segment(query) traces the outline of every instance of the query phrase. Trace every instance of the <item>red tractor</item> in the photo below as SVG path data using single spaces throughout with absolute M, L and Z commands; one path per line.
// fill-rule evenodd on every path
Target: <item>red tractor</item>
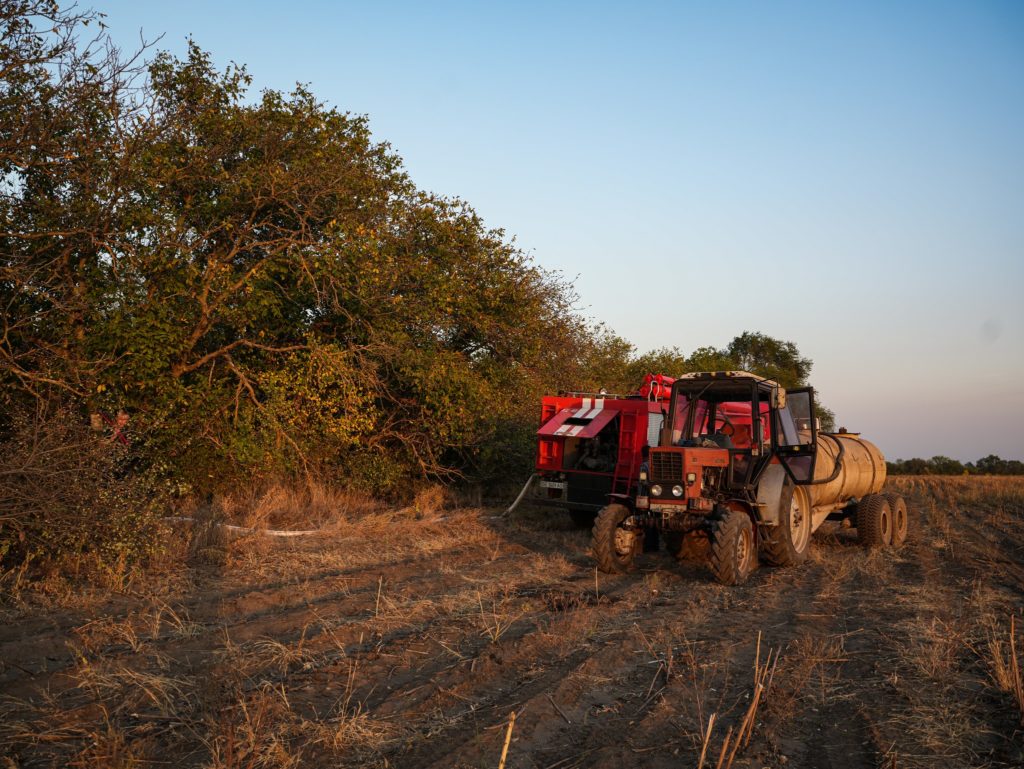
M 773 565 L 793 565 L 805 559 L 812 532 L 826 520 L 850 519 L 864 545 L 900 547 L 907 535 L 907 508 L 901 496 L 881 493 L 886 473 L 884 458 L 875 446 L 852 432 L 818 433 L 811 387 L 787 391 L 777 383 L 746 371 L 691 373 L 675 379 L 657 446 L 652 438 L 646 461 L 639 465 L 636 484 L 619 481 L 595 520 L 592 549 L 600 569 L 610 573 L 630 570 L 649 530 L 660 532 L 669 549 L 678 552 L 689 542 L 704 555 L 717 580 L 728 585 L 744 582 L 761 559 Z

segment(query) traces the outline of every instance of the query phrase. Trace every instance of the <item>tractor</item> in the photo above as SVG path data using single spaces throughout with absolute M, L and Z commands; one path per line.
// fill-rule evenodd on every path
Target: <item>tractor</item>
M 762 559 L 770 565 L 791 566 L 806 559 L 812 533 L 826 520 L 846 521 L 857 529 L 859 540 L 871 547 L 902 545 L 908 533 L 907 507 L 901 496 L 881 493 L 886 473 L 884 457 L 873 444 L 847 431 L 819 433 L 812 387 L 787 390 L 772 380 L 743 371 L 689 373 L 674 380 L 658 442 L 645 451 L 632 494 L 612 493 L 593 525 L 593 552 L 600 570 L 619 574 L 631 570 L 649 531 L 657 530 L 673 555 L 701 553 L 717 581 L 731 586 L 745 582 Z

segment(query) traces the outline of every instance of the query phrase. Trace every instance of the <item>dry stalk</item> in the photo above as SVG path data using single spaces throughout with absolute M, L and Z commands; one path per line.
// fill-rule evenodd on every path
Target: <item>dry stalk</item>
M 721 747 L 716 769 L 730 769 L 740 749 L 748 745 L 753 731 L 759 706 L 770 690 L 779 656 L 779 650 L 770 648 L 762 663 L 761 658 L 761 635 L 759 631 L 755 653 L 754 674 L 754 689 L 750 702 L 738 729 L 734 733 L 731 726 L 728 731 Z M 704 739 L 698 769 L 702 767 L 710 737 L 712 726 L 716 716 L 712 713 Z
M 489 620 L 483 604 L 482 599 L 482 595 L 478 590 L 477 594 L 481 620 L 483 625 L 482 634 L 489 638 L 493 643 L 497 643 L 501 637 L 514 623 L 521 615 L 511 616 L 503 613 L 499 615 L 498 605 L 492 598 L 492 607 Z
M 709 718 L 708 724 L 703 737 L 702 746 L 697 769 L 703 769 L 707 751 L 710 741 L 716 717 L 714 713 Z
M 1019 712 L 1021 725 L 1024 726 L 1024 681 L 1022 678 L 1017 654 L 1016 645 L 1015 616 L 1011 615 L 1010 626 L 1010 674 L 1013 685 L 1015 698 Z
M 515 711 L 512 711 L 510 715 L 509 721 L 506 733 L 503 747 L 499 763 L 498 769 L 504 769 L 509 748 L 516 715 Z
M 719 757 L 715 769 L 721 769 L 726 755 L 728 751 L 731 737 L 733 732 L 733 728 L 731 725 L 728 729 L 721 748 Z

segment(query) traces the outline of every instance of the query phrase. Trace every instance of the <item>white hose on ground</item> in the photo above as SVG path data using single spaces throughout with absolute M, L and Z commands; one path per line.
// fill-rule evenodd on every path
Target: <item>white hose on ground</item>
M 519 504 L 536 478 L 536 474 L 534 472 L 529 478 L 513 503 L 506 509 L 502 515 L 508 515 L 514 511 L 514 510 Z
M 256 529 L 221 523 L 216 523 L 215 526 L 231 531 L 246 533 L 259 533 L 267 536 L 280 537 L 290 537 L 310 535 L 322 533 L 321 530 L 280 530 Z M 195 522 L 195 519 L 187 517 L 168 516 L 164 519 L 178 522 Z

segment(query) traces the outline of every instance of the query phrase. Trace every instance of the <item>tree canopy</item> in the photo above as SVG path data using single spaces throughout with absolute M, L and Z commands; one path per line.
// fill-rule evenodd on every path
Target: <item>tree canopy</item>
M 58 400 L 87 422 L 90 414 L 128 414 L 137 462 L 196 492 L 252 477 L 319 471 L 374 490 L 399 491 L 413 478 L 496 478 L 529 467 L 539 396 L 546 391 L 606 387 L 632 391 L 647 371 L 674 374 L 706 368 L 746 368 L 792 386 L 805 383 L 812 364 L 791 343 L 745 331 L 724 349 L 700 348 L 688 356 L 673 348 L 639 355 L 630 343 L 579 315 L 572 286 L 519 251 L 501 231 L 488 228 L 468 203 L 420 191 L 388 144 L 373 140 L 367 118 L 328 107 L 304 87 L 252 96 L 244 67 L 216 69 L 207 53 L 191 42 L 186 55 L 124 56 L 99 28 L 102 17 L 44 0 L 19 0 L 0 9 L 0 399 L 8 416 L 41 400 Z

